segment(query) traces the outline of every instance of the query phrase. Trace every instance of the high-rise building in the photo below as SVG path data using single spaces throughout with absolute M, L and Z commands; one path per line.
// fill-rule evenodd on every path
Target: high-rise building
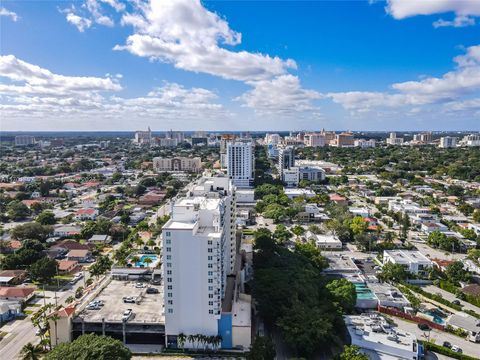
M 35 137 L 30 135 L 17 135 L 19 136 L 15 136 L 15 146 L 26 146 L 35 144 Z
M 439 147 L 444 148 L 449 148 L 456 147 L 457 143 L 457 138 L 455 137 L 445 136 L 447 137 L 441 137 Z
M 386 143 L 390 145 L 402 145 L 405 139 L 397 137 L 395 132 L 391 132 L 389 138 L 386 139 Z
M 343 132 L 341 133 L 336 135 L 334 146 L 341 147 L 353 147 L 354 145 L 354 136 L 352 133 L 348 132 Z
M 236 137 L 236 135 L 232 134 L 223 134 L 220 139 L 220 166 L 223 170 L 227 168 L 227 144 L 234 141 Z
M 234 185 L 238 187 L 249 187 L 253 185 L 254 177 L 254 142 L 248 138 L 243 139 L 237 139 L 234 141 L 227 143 L 226 152 L 226 163 L 227 173 L 230 179 L 232 179 Z
M 323 134 L 317 133 L 306 133 L 304 136 L 304 142 L 305 146 L 314 147 L 321 147 L 325 146 L 326 142 L 325 136 Z
M 232 181 L 226 177 L 203 177 L 190 187 L 185 197 L 176 201 L 173 206 L 170 220 L 163 226 L 162 237 L 162 271 L 164 282 L 165 328 L 167 343 L 175 343 L 178 335 L 182 333 L 188 335 L 200 334 L 210 336 L 221 335 L 226 330 L 221 327 L 223 314 L 222 301 L 232 302 L 232 290 L 230 282 L 235 279 L 228 275 L 234 274 L 236 259 L 235 188 Z
M 149 126 L 147 131 L 136 131 L 135 134 L 134 142 L 139 145 L 151 145 L 152 141 L 152 133 L 150 128 Z
M 336 137 L 336 133 L 334 132 L 325 131 L 325 129 L 322 129 L 321 133 L 325 138 L 325 144 L 328 145 L 333 145 L 335 142 Z
M 461 141 L 461 145 L 471 147 L 476 146 L 480 146 L 480 134 L 469 134 L 471 135 L 466 135 Z
M 295 165 L 295 154 L 294 147 L 288 146 L 286 147 L 281 147 L 279 148 L 278 157 L 278 172 L 282 178 L 282 182 L 284 180 L 283 177 L 284 170 L 288 170 L 289 169 Z

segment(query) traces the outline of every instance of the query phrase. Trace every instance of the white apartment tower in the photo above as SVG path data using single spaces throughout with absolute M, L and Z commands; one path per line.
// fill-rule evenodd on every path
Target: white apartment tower
M 457 138 L 455 137 L 445 136 L 447 137 L 441 137 L 440 140 L 439 147 L 442 148 L 449 148 L 456 147 L 457 143 Z
M 165 327 L 167 342 L 181 333 L 188 335 L 202 334 L 210 336 L 219 334 L 219 321 L 221 317 L 222 301 L 225 296 L 227 278 L 234 270 L 236 249 L 235 202 L 235 187 L 228 177 L 203 177 L 190 187 L 185 197 L 176 201 L 173 206 L 170 220 L 164 225 L 162 233 L 162 272 L 164 283 Z
M 246 139 L 237 139 L 226 144 L 226 163 L 227 173 L 230 179 L 232 179 L 234 185 L 238 187 L 250 187 L 253 185 L 254 175 L 254 142 L 248 138 Z

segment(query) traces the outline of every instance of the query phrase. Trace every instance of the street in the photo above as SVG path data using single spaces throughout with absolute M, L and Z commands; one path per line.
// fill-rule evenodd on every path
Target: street
M 19 354 L 23 346 L 29 342 L 34 343 L 38 342 L 40 338 L 35 335 L 37 328 L 31 323 L 31 315 L 29 315 L 25 318 L 12 321 L 3 326 L 1 329 L 9 334 L 0 341 L 0 359 L 15 359 L 19 358 Z M 63 305 L 65 304 L 65 300 L 70 296 L 74 296 L 76 289 L 81 286 L 85 286 L 85 282 L 89 277 L 89 273 L 85 272 L 85 277 L 73 285 L 67 285 L 63 288 L 66 290 L 57 292 L 57 303 Z M 31 304 L 35 304 L 44 305 L 44 302 L 55 304 L 55 293 L 52 291 L 45 291 L 45 298 L 36 297 Z M 39 307 L 29 307 L 34 311 L 38 311 Z
M 451 301 L 458 300 L 462 305 L 464 310 L 465 309 L 471 310 L 473 311 L 479 314 L 480 314 L 480 308 L 467 302 L 457 299 L 453 294 L 433 285 L 427 285 L 421 287 L 426 291 L 430 293 L 437 293 L 447 300 L 453 302 Z
M 477 358 L 480 353 L 480 344 L 471 342 L 452 334 L 438 330 L 432 329 L 430 332 L 430 340 L 433 340 L 437 345 L 442 345 L 444 341 L 448 341 L 453 345 L 457 345 L 462 349 L 464 354 Z M 390 317 L 398 326 L 401 329 L 416 335 L 418 340 L 427 340 L 428 332 L 425 332 L 419 329 L 417 323 L 409 322 L 399 318 L 395 317 Z

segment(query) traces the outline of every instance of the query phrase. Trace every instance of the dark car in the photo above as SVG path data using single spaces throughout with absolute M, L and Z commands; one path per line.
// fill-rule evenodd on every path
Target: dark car
M 159 290 L 155 288 L 147 288 L 146 293 L 149 294 L 158 294 L 159 292 Z
M 450 342 L 446 341 L 444 342 L 443 343 L 443 347 L 445 347 L 451 349 L 452 345 Z
M 453 300 L 452 303 L 453 304 L 461 306 L 461 302 L 458 300 Z
M 429 331 L 430 329 L 429 325 L 428 325 L 424 323 L 419 323 L 418 326 L 418 328 L 424 331 Z

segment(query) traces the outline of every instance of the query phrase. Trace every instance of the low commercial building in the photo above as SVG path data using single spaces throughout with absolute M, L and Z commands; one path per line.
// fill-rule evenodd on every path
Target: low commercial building
M 307 241 L 313 240 L 318 247 L 323 250 L 341 250 L 343 245 L 342 243 L 335 235 L 331 234 L 326 235 L 324 234 L 315 234 L 309 231 L 307 231 L 304 236 Z
M 383 263 L 384 265 L 388 263 L 399 264 L 405 267 L 406 270 L 414 274 L 424 275 L 428 269 L 433 266 L 433 262 L 420 252 L 415 250 L 384 250 L 383 257 Z
M 200 172 L 202 168 L 201 157 L 188 158 L 190 157 L 176 157 L 170 158 L 155 157 L 153 160 L 153 169 L 157 172 L 181 171 L 190 172 Z
M 292 199 L 303 196 L 303 197 L 307 198 L 307 199 L 315 196 L 315 192 L 311 190 L 298 188 L 285 188 L 284 191 L 285 195 L 290 199 Z
M 393 327 L 381 315 L 374 313 L 369 314 L 357 315 L 350 315 L 344 316 L 346 325 L 351 339 L 351 344 L 358 346 L 364 351 L 368 353 L 375 353 L 370 358 L 376 358 L 411 359 L 421 359 L 423 356 L 423 349 L 422 345 L 418 343 L 415 335 Z

